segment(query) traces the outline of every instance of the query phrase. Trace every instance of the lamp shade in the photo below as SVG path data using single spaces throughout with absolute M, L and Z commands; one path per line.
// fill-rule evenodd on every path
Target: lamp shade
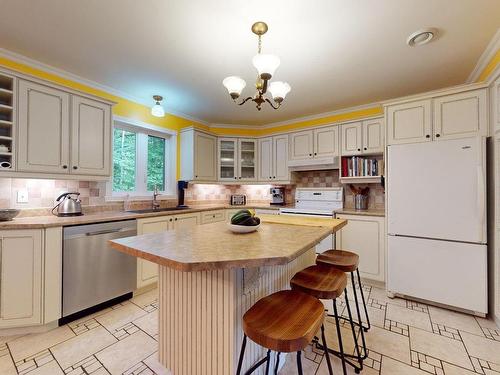
M 165 116 L 165 112 L 163 108 L 159 102 L 157 102 L 151 109 L 151 114 L 156 117 L 163 117 Z
M 276 70 L 280 64 L 280 60 L 278 56 L 267 54 L 258 54 L 253 57 L 252 62 L 254 66 L 257 70 L 259 75 L 262 79 L 270 79 L 274 74 Z
M 275 81 L 270 84 L 269 89 L 270 92 L 274 100 L 277 100 L 282 101 L 291 90 L 291 88 L 289 84 L 285 82 L 279 81 Z
M 231 96 L 235 96 L 238 97 L 240 96 L 242 91 L 245 87 L 246 86 L 246 82 L 241 78 L 236 76 L 232 76 L 225 78 L 222 83 L 226 88 Z

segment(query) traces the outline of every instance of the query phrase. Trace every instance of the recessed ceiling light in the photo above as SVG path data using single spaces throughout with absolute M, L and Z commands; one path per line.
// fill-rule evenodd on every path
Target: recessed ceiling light
M 417 31 L 413 33 L 408 37 L 407 42 L 408 45 L 413 47 L 414 46 L 418 46 L 423 45 L 428 43 L 437 36 L 437 29 L 433 28 L 425 28 Z

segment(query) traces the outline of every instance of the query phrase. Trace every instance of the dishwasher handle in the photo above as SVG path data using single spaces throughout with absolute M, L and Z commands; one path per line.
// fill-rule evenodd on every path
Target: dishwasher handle
M 85 233 L 85 236 L 92 236 L 108 234 L 122 232 L 126 231 L 122 229 L 112 229 L 110 230 L 105 230 L 90 232 Z

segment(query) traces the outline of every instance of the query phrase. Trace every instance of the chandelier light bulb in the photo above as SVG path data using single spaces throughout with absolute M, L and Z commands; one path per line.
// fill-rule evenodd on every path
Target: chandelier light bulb
M 164 99 L 161 96 L 157 95 L 156 95 L 152 97 L 154 99 L 156 103 L 155 104 L 151 109 L 151 114 L 156 117 L 163 117 L 165 116 L 165 112 L 160 102 Z
M 260 77 L 265 80 L 269 80 L 274 74 L 276 70 L 280 64 L 280 60 L 277 56 L 269 54 L 258 54 L 253 57 L 252 62 L 254 66 L 257 70 Z
M 233 99 L 237 99 L 241 94 L 242 90 L 246 87 L 246 83 L 242 78 L 235 76 L 231 76 L 226 78 L 225 78 L 222 83 L 226 88 Z
M 275 81 L 277 82 L 272 82 L 269 87 L 269 90 L 275 102 L 280 103 L 284 100 L 286 96 L 291 90 L 291 88 L 289 84 L 285 82 L 279 81 Z

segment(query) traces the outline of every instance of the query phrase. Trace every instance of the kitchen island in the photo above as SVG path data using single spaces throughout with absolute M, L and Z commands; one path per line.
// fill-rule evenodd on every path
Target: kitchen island
M 111 241 L 111 246 L 118 250 L 159 264 L 159 362 L 174 374 L 196 375 L 233 375 L 236 369 L 238 354 L 243 335 L 241 319 L 245 311 L 259 299 L 276 291 L 289 288 L 289 281 L 296 272 L 315 263 L 315 245 L 347 224 L 346 220 L 330 219 L 308 219 L 302 223 L 296 217 L 284 218 L 261 217 L 263 223 L 256 233 L 244 234 L 235 234 L 229 231 L 226 222 L 126 238 Z M 248 368 L 265 354 L 265 350 L 251 343 L 246 350 L 244 369 Z

